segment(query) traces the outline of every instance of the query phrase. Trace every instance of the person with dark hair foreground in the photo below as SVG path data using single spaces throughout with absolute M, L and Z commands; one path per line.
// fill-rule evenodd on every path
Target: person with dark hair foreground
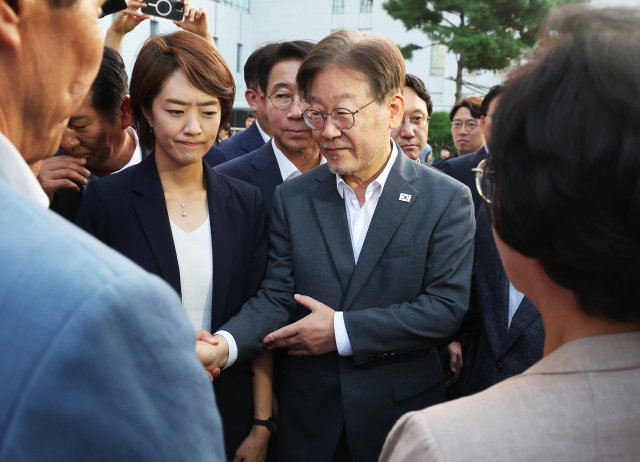
M 481 393 L 403 417 L 389 435 L 381 461 L 464 461 L 471 460 L 516 461 L 523 460 L 637 461 L 640 456 L 640 308 L 636 291 L 640 281 L 639 213 L 640 205 L 638 139 L 640 110 L 640 10 L 620 8 L 598 9 L 565 9 L 549 21 L 541 42 L 545 46 L 506 81 L 492 131 L 491 157 L 482 174 L 481 189 L 489 200 L 496 243 L 508 277 L 540 310 L 545 329 L 544 358 L 528 370 Z
M 256 293 L 264 276 L 267 256 L 267 213 L 258 189 L 241 181 L 218 174 L 202 160 L 219 135 L 219 130 L 230 118 L 235 91 L 232 75 L 220 54 L 205 40 L 189 32 L 179 31 L 172 34 L 151 36 L 139 52 L 132 74 L 131 87 L 133 117 L 142 145 L 154 151 L 139 164 L 119 174 L 103 178 L 90 183 L 77 216 L 76 224 L 152 273 L 164 278 L 180 295 L 194 330 L 215 330 L 238 311 L 244 302 Z M 227 457 L 258 459 L 265 453 L 270 433 L 269 424 L 254 424 L 254 418 L 267 422 L 271 417 L 272 392 L 271 387 L 272 363 L 270 351 L 248 363 L 239 364 L 214 382 L 215 394 L 222 419 Z
M 140 162 L 142 157 L 137 134 L 131 126 L 132 116 L 126 71 L 123 61 L 118 52 L 109 46 L 105 46 L 100 71 L 81 107 L 72 115 L 62 138 L 59 154 L 43 161 L 37 177 L 43 189 L 51 200 L 50 208 L 74 223 L 88 181 L 117 172 Z
M 0 280 L 0 460 L 5 461 L 202 461 L 220 462 L 224 459 L 219 415 L 207 376 L 194 351 L 195 336 L 178 298 L 169 286 L 50 211 L 48 200 L 31 170 L 57 150 L 68 120 L 82 103 L 99 70 L 102 54 L 102 34 L 98 19 L 102 0 L 49 1 L 29 0 L 12 1 L 0 0 L 0 191 L 0 264 L 3 276 Z
M 403 155 L 390 136 L 391 129 L 399 126 L 404 114 L 405 64 L 398 47 L 388 38 L 345 29 L 327 37 L 314 46 L 300 66 L 296 78 L 299 95 L 312 105 L 302 114 L 327 163 L 278 186 L 274 192 L 270 226 L 269 266 L 260 290 L 219 332 L 218 357 L 210 366 L 226 367 L 257 355 L 266 348 L 286 348 L 279 408 L 279 461 L 340 462 L 372 462 L 378 459 L 386 433 L 403 413 L 445 401 L 446 397 L 442 367 L 435 347 L 445 342 L 458 328 L 468 304 L 475 224 L 470 192 L 464 185 Z
M 429 93 L 425 86 L 423 81 L 414 75 L 407 74 L 403 91 L 403 95 L 405 100 L 405 110 L 404 117 L 399 127 L 391 131 L 391 135 L 401 148 L 404 154 L 413 160 L 420 162 L 420 157 L 427 143 L 428 133 L 428 125 L 433 106 Z

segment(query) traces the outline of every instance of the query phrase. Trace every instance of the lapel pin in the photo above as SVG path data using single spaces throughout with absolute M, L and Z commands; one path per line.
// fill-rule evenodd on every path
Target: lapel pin
M 401 193 L 399 199 L 400 201 L 409 202 L 410 202 L 411 198 L 411 195 L 403 193 Z

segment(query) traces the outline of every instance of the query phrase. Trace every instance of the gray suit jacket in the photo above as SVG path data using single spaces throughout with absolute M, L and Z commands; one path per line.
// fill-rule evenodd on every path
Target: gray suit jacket
M 168 461 L 224 461 L 222 429 L 210 383 L 194 352 L 194 333 L 176 293 L 167 285 L 53 212 L 36 206 L 0 182 L 0 267 L 2 271 L 0 284 L 0 461 Z
M 477 304 L 481 319 L 481 333 L 477 356 L 470 380 L 469 393 L 479 392 L 505 379 L 523 372 L 542 358 L 545 336 L 542 319 L 537 309 L 527 297 L 523 299 L 513 317 L 510 327 L 508 329 L 509 289 L 509 282 L 501 261 L 493 236 L 491 219 L 487 207 L 483 204 L 477 217 L 476 246 L 477 263 L 476 272 L 476 288 Z
M 281 185 L 275 190 L 270 230 L 270 247 L 267 274 L 258 294 L 244 305 L 240 313 L 221 328 L 234 336 L 239 349 L 239 363 L 257 355 L 265 348 L 262 339 L 269 333 L 308 314 L 308 309 L 297 305 L 293 298 L 294 293 L 304 294 L 344 313 L 344 319 L 354 356 L 342 357 L 336 352 L 319 356 L 287 356 L 283 369 L 284 380 L 280 401 L 281 461 L 330 461 L 344 425 L 354 462 L 376 461 L 386 434 L 402 413 L 444 401 L 443 371 L 434 347 L 453 334 L 459 326 L 468 304 L 475 224 L 473 206 L 468 188 L 443 174 L 410 160 L 399 152 L 382 192 L 358 261 L 355 266 L 344 201 L 337 191 L 336 178 L 325 165 Z M 402 193 L 411 195 L 410 203 L 398 200 Z
M 407 415 L 398 422 L 387 439 L 380 462 L 505 462 L 532 461 L 595 462 L 599 461 L 636 462 L 640 457 L 640 331 L 583 338 L 565 344 L 522 374 L 511 378 L 481 393 Z

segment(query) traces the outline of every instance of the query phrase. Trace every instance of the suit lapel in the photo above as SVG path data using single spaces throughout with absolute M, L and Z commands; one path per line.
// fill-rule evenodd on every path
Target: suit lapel
M 282 183 L 282 176 L 271 144 L 270 142 L 260 149 L 260 155 L 254 159 L 251 166 L 256 170 L 249 175 L 252 184 L 263 192 L 263 199 L 267 207 L 267 213 L 271 213 L 272 196 L 276 187 Z
M 326 169 L 327 175 L 318 178 L 319 184 L 309 190 L 309 195 L 323 234 L 338 274 L 344 294 L 349 286 L 349 281 L 353 273 L 355 263 L 346 214 L 344 201 L 337 190 L 335 176 Z
M 133 207 L 159 267 L 162 278 L 174 288 L 178 294 L 181 294 L 181 289 L 179 267 L 169 220 L 164 194 L 157 169 L 153 152 L 141 162 L 135 174 L 133 185 L 133 190 L 143 196 L 133 203 Z
M 398 146 L 398 154 L 396 160 L 390 172 L 380 197 L 366 236 L 358 262 L 354 270 L 343 307 L 343 311 L 347 310 L 353 302 L 366 282 L 392 237 L 409 210 L 418 198 L 419 194 L 418 190 L 412 187 L 410 183 L 417 179 L 417 173 L 411 160 L 404 155 Z M 399 201 L 400 194 L 411 194 L 410 202 Z M 342 205 L 344 211 L 344 201 Z
M 211 230 L 211 236 L 213 263 L 212 319 L 212 331 L 217 330 L 220 326 L 223 318 L 227 317 L 225 311 L 227 309 L 226 302 L 233 264 L 233 256 L 235 233 L 235 216 L 236 210 L 232 207 L 231 193 L 226 185 L 215 171 L 205 163 L 204 172 L 207 188 L 207 197 Z
M 256 124 L 255 120 L 251 125 L 246 131 L 246 136 L 243 137 L 241 141 L 241 147 L 246 153 L 252 152 L 260 148 L 265 144 L 261 134 Z
M 525 297 L 520 304 L 512 319 L 511 325 L 502 343 L 498 357 L 502 356 L 513 344 L 518 338 L 527 328 L 540 314 L 531 301 Z

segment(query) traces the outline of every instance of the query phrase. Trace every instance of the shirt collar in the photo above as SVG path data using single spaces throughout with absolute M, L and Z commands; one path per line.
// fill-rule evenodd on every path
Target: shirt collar
M 257 117 L 254 122 L 256 125 L 261 135 L 261 136 L 265 143 L 266 143 L 272 138 L 267 134 L 266 134 L 264 130 L 263 130 L 258 122 L 258 121 Z
M 380 174 L 367 188 L 373 187 L 371 188 L 380 187 L 380 195 L 383 189 L 394 163 L 395 163 L 398 153 L 396 142 L 391 139 L 392 152 L 383 171 Z M 344 187 L 351 189 L 344 180 L 341 175 L 336 174 L 337 189 L 342 198 L 344 198 Z
M 285 182 L 302 174 L 298 169 L 281 151 L 277 146 L 273 138 L 271 141 L 275 156 L 282 176 L 283 182 Z M 320 165 L 326 163 L 326 159 L 321 155 Z
M 49 208 L 49 200 L 33 173 L 24 159 L 8 138 L 4 134 L 0 133 L 0 181 L 5 183 L 21 195 L 33 201 L 44 208 Z

